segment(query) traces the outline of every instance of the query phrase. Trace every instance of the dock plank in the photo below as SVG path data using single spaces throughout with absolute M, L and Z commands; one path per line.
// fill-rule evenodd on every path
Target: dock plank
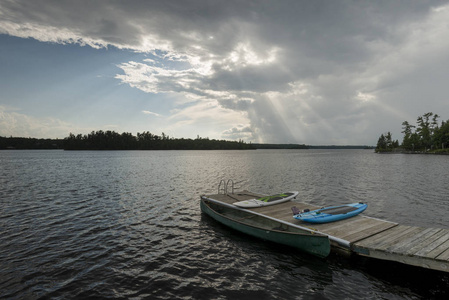
M 395 247 L 399 247 L 403 245 L 408 246 L 409 242 L 417 238 L 416 237 L 416 236 L 421 234 L 424 229 L 419 227 L 409 226 L 409 228 L 405 229 L 402 234 L 391 239 L 385 242 L 375 246 L 376 249 L 391 252 L 393 252 L 392 248 Z
M 387 222 L 380 222 L 370 227 L 363 228 L 359 231 L 347 235 L 343 235 L 342 238 L 349 241 L 349 242 L 354 243 L 363 239 L 365 239 L 373 236 L 398 225 L 398 224 Z
M 428 234 L 414 241 L 414 243 L 410 245 L 409 246 L 405 252 L 406 255 L 415 255 L 420 251 L 427 247 L 434 241 L 439 238 L 441 233 L 442 229 L 438 229 L 436 228 L 428 233 Z
M 354 217 L 336 222 L 334 222 L 323 224 L 317 224 L 317 228 L 323 231 L 336 232 L 341 231 L 340 229 L 344 230 L 351 226 L 355 228 L 359 228 L 360 231 L 363 231 L 365 227 L 373 226 L 379 224 L 385 224 L 387 228 L 398 224 L 373 218 L 367 217 L 360 215 Z M 346 230 L 343 234 L 347 234 Z
M 408 247 L 409 243 L 413 240 L 416 239 L 416 236 L 422 234 L 423 228 L 410 226 L 408 229 L 404 230 L 403 234 L 400 235 L 393 239 L 391 239 L 379 245 L 374 246 L 374 248 L 378 250 L 382 250 L 388 252 L 393 252 L 400 253 L 399 251 L 392 249 L 395 248 L 401 247 L 403 246 Z
M 352 243 L 354 243 L 364 239 L 366 239 L 384 231 L 391 228 L 395 226 L 397 226 L 397 224 L 389 223 L 378 223 L 374 225 L 363 230 L 361 230 L 357 232 L 343 236 L 342 238 Z
M 445 251 L 449 250 L 449 240 L 447 240 L 439 246 L 435 248 L 435 249 L 428 253 L 428 256 L 435 256 L 435 258 L 443 260 L 449 260 L 449 257 L 445 257 L 444 252 L 445 254 Z
M 376 247 L 376 249 L 380 249 L 384 245 L 389 244 L 393 241 L 397 241 L 399 238 L 408 234 L 416 228 L 408 226 L 403 225 L 399 225 L 387 231 L 383 232 L 383 234 L 379 234 L 358 242 L 357 244 L 362 247 L 368 248 L 371 247 Z
M 437 257 L 438 260 L 449 261 L 449 249 L 446 250 L 441 254 Z
M 355 219 L 350 221 L 352 222 L 342 222 L 332 227 L 328 227 L 327 229 L 323 230 L 322 228 L 318 227 L 317 228 L 330 234 L 330 235 L 342 237 L 344 235 L 348 233 L 350 233 L 351 234 L 361 230 L 358 229 L 363 227 L 367 224 L 365 223 L 371 224 L 372 220 L 361 218 L 352 218 Z
M 427 245 L 420 250 L 415 253 L 415 255 L 421 256 L 425 256 L 431 258 L 436 258 L 442 252 L 435 254 L 429 254 L 434 250 L 436 249 L 447 241 L 449 240 L 449 232 L 448 230 L 444 230 L 442 229 L 438 234 L 434 235 L 434 238 L 432 242 L 428 241 Z
M 392 252 L 404 253 L 406 253 L 412 248 L 415 246 L 419 246 L 428 236 L 434 233 L 437 229 L 431 228 L 420 228 L 420 231 L 406 239 L 400 241 L 393 244 L 385 250 Z
M 341 228 L 343 227 L 354 226 L 351 224 L 356 224 L 362 222 L 363 222 L 364 219 L 359 215 L 351 218 L 328 223 L 314 224 L 314 226 L 320 230 L 332 232 L 330 231 L 336 231 Z

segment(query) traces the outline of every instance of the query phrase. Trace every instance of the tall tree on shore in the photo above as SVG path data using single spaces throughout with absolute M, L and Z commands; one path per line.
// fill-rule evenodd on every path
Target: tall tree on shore
M 404 135 L 402 146 L 406 149 L 412 149 L 414 143 L 413 138 L 413 129 L 416 126 L 410 125 L 408 121 L 404 121 L 402 124 L 403 128 L 402 132 Z
M 442 121 L 441 126 L 440 126 L 435 130 L 434 139 L 433 137 L 435 148 L 440 148 L 445 149 L 449 148 L 449 120 L 445 121 Z
M 435 116 L 432 112 L 428 112 L 422 116 L 419 116 L 417 120 L 418 127 L 417 128 L 417 132 L 419 136 L 422 143 L 422 145 L 425 149 L 429 149 L 432 148 L 432 137 L 434 133 L 436 128 L 438 128 L 437 119 L 439 116 L 435 114 Z M 431 124 L 430 119 L 433 115 L 432 123 Z

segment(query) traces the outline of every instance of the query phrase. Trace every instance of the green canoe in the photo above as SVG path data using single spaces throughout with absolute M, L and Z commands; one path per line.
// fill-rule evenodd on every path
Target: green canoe
M 208 215 L 217 221 L 238 231 L 255 237 L 296 248 L 304 252 L 320 257 L 325 257 L 329 255 L 330 251 L 330 243 L 328 237 L 322 234 L 316 233 L 290 225 L 257 214 L 248 210 L 239 208 L 202 196 L 200 204 L 202 212 Z

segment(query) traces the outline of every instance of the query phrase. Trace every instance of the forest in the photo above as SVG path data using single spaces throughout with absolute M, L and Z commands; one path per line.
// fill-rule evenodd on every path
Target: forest
M 438 123 L 440 116 L 431 112 L 430 112 L 418 117 L 415 125 L 410 124 L 407 120 L 402 123 L 402 132 L 404 135 L 402 143 L 400 145 L 398 140 L 393 140 L 392 135 L 390 132 L 383 134 L 379 137 L 375 151 L 378 153 L 389 152 L 422 153 L 434 153 L 449 154 L 449 120 Z
M 173 138 L 163 133 L 159 136 L 149 132 L 137 133 L 137 136 L 125 132 L 121 134 L 113 131 L 104 131 L 100 130 L 84 135 L 80 134 L 76 135 L 70 133 L 70 135 L 64 139 L 64 149 L 67 150 L 220 150 L 234 150 L 255 149 L 255 147 L 242 141 L 234 141 L 218 140 L 198 137 L 195 139 Z
M 35 150 L 44 149 L 63 149 L 64 140 L 60 139 L 40 139 L 34 138 L 12 137 L 0 137 L 0 149 L 15 149 L 19 150 L 30 149 L 37 149 Z
M 149 132 L 137 133 L 137 136 L 125 132 L 121 134 L 113 131 L 105 131 L 99 130 L 85 135 L 79 134 L 75 135 L 71 133 L 65 139 L 45 139 L 14 137 L 0 137 L 0 149 L 14 149 L 18 150 L 31 149 L 53 149 L 76 150 L 218 150 L 216 149 L 228 150 L 256 149 L 252 144 L 248 144 L 242 141 L 234 141 L 218 140 L 198 137 L 195 139 L 176 139 L 162 133 L 161 137 Z

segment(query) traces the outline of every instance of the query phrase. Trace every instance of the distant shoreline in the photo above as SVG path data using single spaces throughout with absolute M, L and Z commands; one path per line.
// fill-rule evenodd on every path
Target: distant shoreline
M 375 149 L 375 146 L 359 145 L 344 145 L 340 146 L 336 145 L 331 145 L 325 146 L 327 145 L 314 146 L 310 145 L 309 148 L 310 149 L 369 149 Z
M 201 149 L 178 149 L 174 148 L 154 149 L 93 149 L 67 149 L 64 145 L 64 139 L 46 139 L 24 138 L 8 138 L 0 137 L 0 150 L 63 150 L 74 151 L 93 150 L 97 151 L 108 150 L 182 150 L 244 150 L 242 149 L 219 148 Z M 246 150 L 258 150 L 292 149 L 301 149 L 305 150 L 314 149 L 374 149 L 374 146 L 354 145 L 347 145 L 343 146 L 333 145 L 328 146 L 324 145 L 317 146 L 300 144 L 248 144 L 252 146 L 245 149 Z
M 196 140 L 188 139 L 176 139 L 166 140 L 164 147 L 142 148 L 137 146 L 122 148 L 101 147 L 95 146 L 80 148 L 71 147 L 67 142 L 67 138 L 63 139 L 42 139 L 34 138 L 12 137 L 0 137 L 0 150 L 72 150 L 76 151 L 83 150 L 166 150 L 246 150 L 269 149 L 350 149 L 375 149 L 375 146 L 359 145 L 314 145 L 296 144 L 250 143 L 249 144 L 233 141 L 221 141 L 205 139 L 200 138 Z M 186 143 L 185 147 L 171 147 L 170 141 L 181 141 Z M 197 140 L 205 144 L 202 148 L 194 144 Z
M 428 152 L 420 151 L 378 151 L 377 154 L 388 154 L 386 155 L 393 154 L 402 154 L 421 155 L 449 155 L 449 152 L 441 151 L 437 152 L 433 151 L 426 151 Z

